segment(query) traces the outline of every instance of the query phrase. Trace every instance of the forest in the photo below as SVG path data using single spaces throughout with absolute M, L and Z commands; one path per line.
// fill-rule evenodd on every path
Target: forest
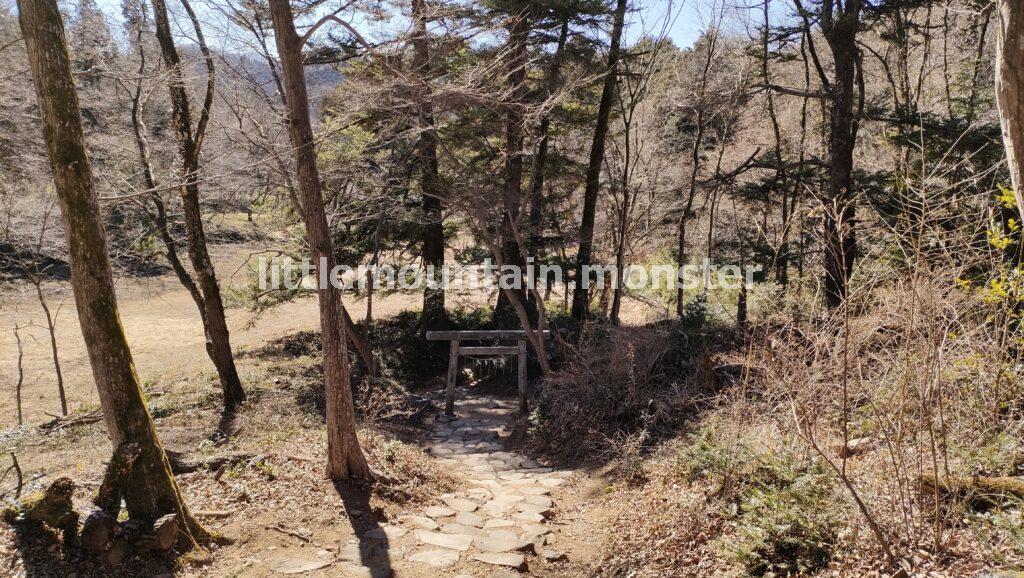
M 1023 577 L 1024 556 L 1024 3 L 1019 0 L 0 0 L 0 576 L 47 576 L 722 576 Z

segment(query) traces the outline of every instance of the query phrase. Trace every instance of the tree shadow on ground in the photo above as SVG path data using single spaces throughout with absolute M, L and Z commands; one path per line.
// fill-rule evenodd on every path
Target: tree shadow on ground
M 344 505 L 346 514 L 358 540 L 358 544 L 342 545 L 340 549 L 340 558 L 366 567 L 373 578 L 390 578 L 393 574 L 390 556 L 390 543 L 384 528 L 378 522 L 380 514 L 372 509 L 370 503 L 371 487 L 361 482 L 335 480 L 334 486 Z

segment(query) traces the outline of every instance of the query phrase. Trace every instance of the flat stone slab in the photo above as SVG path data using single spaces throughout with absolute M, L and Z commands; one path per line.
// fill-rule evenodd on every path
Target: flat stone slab
M 484 524 L 484 518 L 470 512 L 458 512 L 455 517 L 455 523 L 467 526 L 480 527 Z
M 540 514 L 532 512 L 519 512 L 512 517 L 517 520 L 530 523 L 539 524 L 545 521 L 545 517 Z
M 560 478 L 555 478 L 549 477 L 538 481 L 543 486 L 549 488 L 554 488 L 560 485 L 566 481 Z
M 414 562 L 423 563 L 435 567 L 445 567 L 453 565 L 459 561 L 459 554 L 451 550 L 443 550 L 437 549 L 417 553 L 410 555 L 407 559 Z
M 497 519 L 489 519 L 484 523 L 483 527 L 485 530 L 492 529 L 503 528 L 507 528 L 514 527 L 517 523 L 511 520 Z
M 434 532 L 423 530 L 417 530 L 416 535 L 421 542 L 434 546 L 461 551 L 467 551 L 473 543 L 473 537 L 469 535 L 459 534 L 450 534 Z
M 553 502 L 549 497 L 535 495 L 531 495 L 526 497 L 525 502 L 528 504 L 550 508 L 553 506 Z
M 399 518 L 402 522 L 413 527 L 428 530 L 437 530 L 439 526 L 436 521 L 428 517 L 415 515 L 408 515 Z
M 456 511 L 450 508 L 443 506 L 428 506 L 425 511 L 426 516 L 432 518 L 436 518 L 452 516 L 456 515 Z
M 510 532 L 503 532 L 498 532 L 491 536 L 478 538 L 474 540 L 474 544 L 480 551 L 498 553 L 502 552 L 529 551 L 533 551 L 533 544 L 529 541 L 520 539 Z
M 502 553 L 493 553 L 487 552 L 472 555 L 472 559 L 483 563 L 498 566 L 513 568 L 522 572 L 526 571 L 527 567 L 525 558 L 522 554 Z
M 480 528 L 454 523 L 449 523 L 444 525 L 441 529 L 442 532 L 448 534 L 458 534 L 483 537 L 488 535 L 486 531 Z
M 549 534 L 552 532 L 552 528 L 549 526 L 541 524 L 522 524 L 521 527 L 523 528 L 525 536 L 541 536 Z
M 476 503 L 469 500 L 458 498 L 442 498 L 442 500 L 448 507 L 457 512 L 474 512 L 478 507 Z
M 547 518 L 551 513 L 551 507 L 549 506 L 540 505 L 527 502 L 524 502 L 517 505 L 520 512 L 527 513 L 535 513 Z
M 272 568 L 276 573 L 288 575 L 300 574 L 324 568 L 332 564 L 333 560 L 329 558 L 324 560 L 292 559 L 283 560 Z

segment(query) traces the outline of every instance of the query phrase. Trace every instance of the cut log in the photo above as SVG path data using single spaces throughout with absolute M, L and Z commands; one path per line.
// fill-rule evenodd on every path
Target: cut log
M 169 550 L 174 546 L 177 536 L 179 525 L 176 514 L 168 514 L 156 520 L 152 526 L 140 536 L 135 545 L 139 550 L 146 551 L 155 551 L 164 552 Z
M 107 547 L 114 535 L 114 531 L 117 525 L 117 520 L 101 509 L 94 511 L 87 516 L 83 524 L 80 536 L 80 544 L 85 551 L 93 555 L 100 555 L 106 551 Z
M 921 477 L 921 492 L 926 495 L 934 495 L 937 491 L 940 496 L 965 501 L 973 507 L 982 509 L 1002 505 L 1008 502 L 1024 499 L 1024 478 L 1004 476 L 958 476 L 944 477 L 937 480 L 934 476 L 926 475 Z
M 22 499 L 15 505 L 4 510 L 2 519 L 12 524 L 23 521 L 31 523 L 43 524 L 62 531 L 64 546 L 72 549 L 77 547 L 78 514 L 73 508 L 73 497 L 75 485 L 71 479 L 63 477 L 54 481 L 46 490 L 31 494 Z
M 77 524 L 77 514 L 73 509 L 72 501 L 75 488 L 74 482 L 70 478 L 63 477 L 54 481 L 46 490 L 30 494 L 21 499 L 18 504 L 7 509 L 4 516 L 5 520 L 12 522 L 19 518 L 28 521 L 45 524 L 58 529 L 63 529 L 72 524 Z

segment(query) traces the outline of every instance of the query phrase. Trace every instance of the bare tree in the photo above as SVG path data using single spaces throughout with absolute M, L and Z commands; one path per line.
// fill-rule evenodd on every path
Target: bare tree
M 15 395 L 18 423 L 19 426 L 24 425 L 23 417 L 22 398 L 22 390 L 24 379 L 23 356 L 24 358 L 23 346 L 20 332 L 22 328 L 19 324 L 15 324 L 13 332 L 15 338 L 18 355 L 17 360 L 17 365 L 18 377 L 15 388 Z
M 121 324 L 90 160 L 86 151 L 78 101 L 60 12 L 54 0 L 18 0 L 19 21 L 26 45 L 43 125 L 43 132 L 68 241 L 72 284 L 82 330 L 109 435 L 115 449 L 130 446 L 137 450 L 137 456 L 114 481 L 120 489 L 130 517 L 151 522 L 166 514 L 177 514 L 181 541 L 188 545 L 209 541 L 213 537 L 193 519 L 179 492 L 144 399 L 130 350 Z
M 202 293 L 206 324 L 207 350 L 216 367 L 221 384 L 226 412 L 233 412 L 244 402 L 246 397 L 234 362 L 220 288 L 207 246 L 201 211 L 198 178 L 200 156 L 213 102 L 215 86 L 215 74 L 213 58 L 207 46 L 198 20 L 188 1 L 181 0 L 193 26 L 207 69 L 206 92 L 195 128 L 192 123 L 191 100 L 188 93 L 183 66 L 173 39 L 165 0 L 152 0 L 157 38 L 169 76 L 168 85 L 172 107 L 172 122 L 178 144 L 181 183 L 180 190 L 190 258 Z
M 309 248 L 319 273 L 325 276 L 336 267 L 336 258 L 326 216 L 310 118 L 302 51 L 305 38 L 298 37 L 289 0 L 269 0 L 288 108 L 289 127 L 294 151 L 297 181 L 301 195 Z M 328 438 L 327 449 L 327 475 L 333 479 L 369 478 L 371 473 L 363 455 L 356 433 L 355 413 L 349 379 L 345 326 L 343 322 L 340 290 L 329 281 L 318 289 L 323 350 Z

